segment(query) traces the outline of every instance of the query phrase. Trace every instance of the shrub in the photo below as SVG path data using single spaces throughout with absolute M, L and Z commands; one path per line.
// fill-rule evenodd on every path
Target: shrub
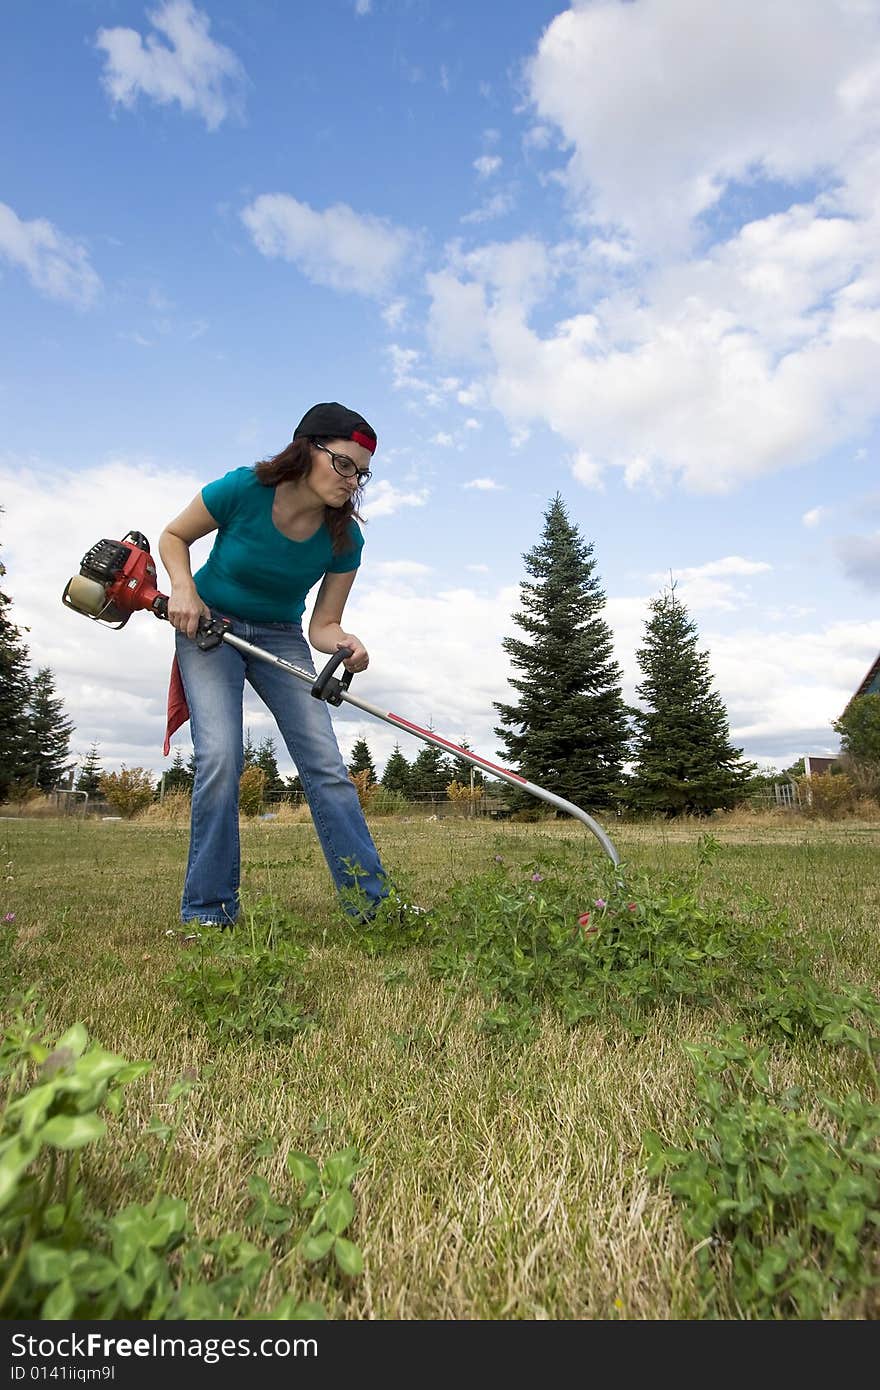
M 244 768 L 240 780 L 240 810 L 243 815 L 253 817 L 259 815 L 262 809 L 266 778 L 265 770 L 255 765 L 251 765 Z
M 854 799 L 852 781 L 844 774 L 825 773 L 797 779 L 802 812 L 817 818 L 835 819 L 845 814 L 851 809 Z
M 152 773 L 142 767 L 128 768 L 123 764 L 119 773 L 103 773 L 100 779 L 99 786 L 101 794 L 107 802 L 125 818 L 131 818 L 152 802 L 154 795 L 154 783 Z
M 406 813 L 410 808 L 410 804 L 402 793 L 387 788 L 381 784 L 374 784 L 370 789 L 368 805 L 369 812 L 373 816 L 388 816 Z
M 844 774 L 850 781 L 856 798 L 880 801 L 880 762 L 856 758 L 845 754 L 840 760 L 840 765 Z
M 483 786 L 472 786 L 453 781 L 446 786 L 446 794 L 449 800 L 466 814 L 472 813 L 476 804 L 482 801 L 484 794 Z
M 350 772 L 349 776 L 357 791 L 358 797 L 362 810 L 366 811 L 370 804 L 374 783 L 372 779 L 372 773 L 368 767 L 357 772 Z
M 166 794 L 161 802 L 154 802 L 138 814 L 138 819 L 142 821 L 168 823 L 188 822 L 190 816 L 191 808 L 191 794 L 182 788 L 178 788 Z

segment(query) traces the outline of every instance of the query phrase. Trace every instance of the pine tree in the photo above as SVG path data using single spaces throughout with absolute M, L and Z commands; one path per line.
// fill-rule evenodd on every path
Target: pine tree
M 509 682 L 519 696 L 518 704 L 495 703 L 502 725 L 494 730 L 506 747 L 508 758 L 525 778 L 580 806 L 608 806 L 620 793 L 628 741 L 627 711 L 622 696 L 621 671 L 614 659 L 611 629 L 601 615 L 606 599 L 595 571 L 593 548 L 570 521 L 559 494 L 549 503 L 541 541 L 522 558 L 533 582 L 523 581 L 520 587 L 522 611 L 512 616 L 527 639 L 504 638 L 503 647 L 522 676 Z
M 20 630 L 11 619 L 9 611 L 13 601 L 0 587 L 0 801 L 5 800 L 12 783 L 22 776 L 27 743 L 27 706 L 30 693 L 29 654 Z M 6 573 L 5 567 L 0 561 L 0 581 Z
M 411 771 L 410 765 L 397 744 L 395 744 L 394 750 L 388 759 L 381 780 L 383 786 L 390 792 L 394 792 L 404 796 L 408 795 L 410 789 Z
M 286 778 L 284 784 L 284 790 L 289 794 L 300 796 L 304 796 L 304 790 L 299 774 L 295 774 Z
M 264 790 L 264 795 L 284 791 L 284 783 L 280 776 L 276 756 L 276 748 L 275 741 L 270 735 L 262 740 L 257 749 L 254 758 L 254 765 L 262 769 L 265 775 Z
M 636 810 L 673 816 L 680 814 L 704 815 L 717 808 L 730 808 L 740 799 L 756 764 L 742 762 L 742 750 L 731 747 L 727 713 L 719 695 L 713 690 L 707 652 L 697 651 L 698 633 L 683 604 L 675 597 L 674 586 L 651 603 L 643 644 L 636 654 L 644 679 L 636 690 L 645 707 L 631 711 L 636 724 L 635 765 L 627 797 Z
M 27 729 L 23 773 L 33 785 L 45 792 L 53 790 L 69 767 L 70 738 L 74 727 L 73 722 L 65 717 L 62 699 L 56 693 L 54 677 L 51 667 L 41 667 L 33 680 L 27 710 Z
M 249 767 L 256 765 L 257 753 L 257 749 L 253 742 L 249 727 L 246 731 L 243 749 L 243 770 Z
M 377 781 L 376 771 L 368 745 L 364 738 L 358 738 L 353 745 L 351 756 L 351 760 L 348 765 L 348 770 L 350 774 L 354 775 L 365 771 L 369 773 L 368 785 Z
M 165 795 L 173 791 L 182 791 L 191 793 L 193 784 L 193 778 L 183 758 L 181 750 L 177 747 L 172 763 L 163 775 L 162 782 Z
M 93 742 L 86 757 L 80 766 L 79 774 L 76 783 L 76 790 L 87 793 L 89 797 L 97 797 L 99 790 L 99 785 L 103 772 L 98 751 L 98 742 Z
M 453 779 L 449 762 L 441 749 L 433 744 L 426 744 L 420 751 L 412 763 L 409 773 L 409 795 L 432 800 L 441 800 L 445 798 L 446 788 Z M 428 731 L 433 733 L 433 727 L 429 722 Z

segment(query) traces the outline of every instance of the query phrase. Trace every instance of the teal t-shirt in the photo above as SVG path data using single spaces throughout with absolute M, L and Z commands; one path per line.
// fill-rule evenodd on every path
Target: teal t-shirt
M 307 593 L 326 573 L 347 573 L 359 567 L 363 536 L 355 520 L 349 521 L 349 549 L 337 555 L 333 554 L 330 533 L 324 522 L 308 540 L 294 541 L 280 533 L 271 517 L 276 488 L 260 484 L 252 467 L 241 467 L 206 485 L 201 492 L 203 502 L 219 527 L 207 562 L 193 575 L 196 588 L 203 601 L 219 614 L 256 622 L 298 622 L 303 615 Z

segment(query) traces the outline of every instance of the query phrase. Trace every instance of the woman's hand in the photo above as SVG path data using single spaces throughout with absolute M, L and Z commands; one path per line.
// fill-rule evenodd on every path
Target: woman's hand
M 168 601 L 168 620 L 176 630 L 193 640 L 196 635 L 201 617 L 210 618 L 210 610 L 200 597 L 194 585 L 190 585 L 174 586 Z
M 341 639 L 335 643 L 335 650 L 345 647 L 351 649 L 352 655 L 343 662 L 345 669 L 353 673 L 363 672 L 369 664 L 369 655 L 359 638 L 352 634 L 343 633 Z

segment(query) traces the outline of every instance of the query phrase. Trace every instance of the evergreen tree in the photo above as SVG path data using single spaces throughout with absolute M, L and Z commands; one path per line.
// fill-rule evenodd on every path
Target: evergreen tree
M 41 667 L 33 680 L 27 710 L 27 728 L 23 772 L 32 785 L 46 792 L 56 788 L 69 766 L 70 738 L 74 727 L 72 721 L 65 717 L 62 699 L 56 693 L 54 677 L 50 667 Z
M 348 766 L 349 773 L 353 775 L 365 771 L 369 773 L 368 785 L 377 782 L 376 771 L 368 745 L 364 738 L 358 738 L 352 747 L 351 760 Z
M 243 748 L 243 770 L 249 767 L 256 765 L 257 755 L 257 749 L 253 742 L 250 729 L 247 727 Z
M 289 794 L 304 795 L 304 789 L 300 778 L 297 773 L 292 776 L 288 776 L 285 780 L 284 785 L 284 790 Z
M 460 785 L 469 787 L 471 783 L 471 775 L 473 778 L 475 787 L 482 787 L 484 779 L 483 775 L 477 767 L 460 756 L 452 755 L 450 765 L 451 779 Z M 460 741 L 460 747 L 466 751 L 472 751 L 466 739 L 462 737 Z
M 394 792 L 404 796 L 408 795 L 410 789 L 411 771 L 410 766 L 400 749 L 398 744 L 395 744 L 394 749 L 387 761 L 381 781 L 383 786 L 390 792 Z
M 165 794 L 175 791 L 184 791 L 191 794 L 193 783 L 193 777 L 184 761 L 181 750 L 177 748 L 171 765 L 164 773 L 162 781 Z
M 703 815 L 717 808 L 730 808 L 740 799 L 756 764 L 742 762 L 742 750 L 731 747 L 727 714 L 719 695 L 713 690 L 707 652 L 697 651 L 698 633 L 683 604 L 675 597 L 674 586 L 651 603 L 643 644 L 636 654 L 644 679 L 636 689 L 645 707 L 631 711 L 636 724 L 635 765 L 627 797 L 636 810 L 673 816 L 685 813 Z
M 432 744 L 426 744 L 420 751 L 414 760 L 409 771 L 409 795 L 424 799 L 441 800 L 445 798 L 446 788 L 453 779 L 450 765 L 441 748 Z M 428 731 L 433 733 L 433 727 L 429 722 Z
M 276 758 L 276 748 L 275 741 L 270 735 L 262 740 L 257 749 L 254 758 L 254 765 L 262 769 L 265 775 L 264 794 L 283 792 L 285 784 L 280 775 Z
M 98 751 L 98 742 L 93 742 L 85 759 L 81 764 L 75 790 L 87 793 L 89 797 L 97 797 L 99 790 L 99 785 L 103 772 Z
M 621 671 L 614 659 L 611 629 L 601 615 L 606 599 L 595 571 L 593 548 L 570 521 L 558 493 L 548 507 L 541 541 L 522 558 L 533 582 L 523 581 L 520 587 L 522 611 L 512 617 L 527 639 L 504 638 L 503 647 L 522 676 L 509 682 L 520 698 L 516 704 L 495 703 L 502 723 L 495 731 L 505 745 L 508 758 L 525 778 L 580 806 L 608 806 L 620 792 L 628 741 L 627 711 L 622 696 Z M 515 792 L 512 801 L 526 800 Z
M 10 618 L 11 599 L 0 587 L 0 801 L 5 800 L 12 783 L 23 775 L 23 765 L 26 753 L 28 724 L 27 707 L 30 693 L 29 654 L 20 630 Z M 0 561 L 0 581 L 6 573 L 5 567 Z

